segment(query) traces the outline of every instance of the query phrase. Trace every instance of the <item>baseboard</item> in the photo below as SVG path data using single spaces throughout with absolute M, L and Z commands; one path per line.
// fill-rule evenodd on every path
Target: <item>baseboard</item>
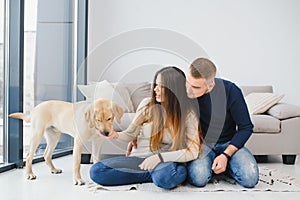
M 82 153 L 81 156 L 81 164 L 91 164 L 93 162 L 91 158 L 91 154 Z M 114 157 L 123 156 L 125 155 L 117 154 L 101 154 L 101 160 Z

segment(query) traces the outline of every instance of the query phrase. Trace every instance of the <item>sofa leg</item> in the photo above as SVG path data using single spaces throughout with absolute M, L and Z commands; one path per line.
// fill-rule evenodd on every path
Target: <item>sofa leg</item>
M 264 163 L 268 162 L 268 156 L 266 155 L 254 155 L 254 157 L 257 163 Z
M 290 165 L 294 165 L 295 164 L 296 156 L 297 155 L 282 155 L 282 159 L 284 164 Z
M 91 162 L 90 163 L 91 155 L 92 154 L 81 154 L 81 164 L 90 164 Z

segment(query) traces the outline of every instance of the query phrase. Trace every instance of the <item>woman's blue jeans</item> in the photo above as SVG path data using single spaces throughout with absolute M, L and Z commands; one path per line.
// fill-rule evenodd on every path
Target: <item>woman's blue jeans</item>
M 248 149 L 243 147 L 232 156 L 227 165 L 226 174 L 230 176 L 238 183 L 244 187 L 248 188 L 252 188 L 258 183 L 259 177 L 259 172 L 257 163 L 254 157 Z M 202 146 L 202 151 L 198 159 L 195 160 L 188 163 L 187 167 L 188 173 L 188 179 L 191 184 L 200 187 L 204 187 L 211 179 L 213 175 L 212 166 L 214 159 L 222 152 L 226 149 L 229 143 L 225 143 L 221 144 L 216 144 L 215 146 L 208 144 Z
M 187 171 L 184 165 L 173 162 L 160 163 L 154 170 L 149 171 L 141 170 L 138 166 L 143 162 L 145 158 L 142 158 L 131 156 L 128 157 L 123 156 L 117 157 L 106 159 L 94 164 L 90 169 L 90 177 L 95 183 L 106 186 L 114 186 L 130 184 L 138 183 L 142 183 L 153 182 L 157 186 L 166 189 L 170 189 L 175 187 L 185 181 L 187 175 Z

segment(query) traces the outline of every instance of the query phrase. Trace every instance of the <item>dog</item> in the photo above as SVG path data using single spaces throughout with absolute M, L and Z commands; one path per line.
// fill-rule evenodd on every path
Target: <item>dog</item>
M 30 145 L 26 160 L 26 175 L 28 180 L 36 179 L 36 175 L 32 172 L 32 162 L 35 152 L 43 137 L 45 137 L 47 144 L 44 154 L 45 162 L 49 166 L 52 173 L 57 174 L 62 173 L 62 170 L 55 167 L 52 161 L 52 155 L 62 133 L 68 134 L 74 138 L 73 157 L 73 177 L 75 185 L 83 185 L 86 183 L 81 179 L 80 168 L 81 154 L 83 145 L 87 140 L 92 139 L 92 147 L 93 163 L 100 161 L 100 154 L 101 146 L 98 142 L 103 139 L 102 135 L 107 136 L 113 131 L 113 125 L 114 117 L 119 124 L 124 112 L 123 108 L 117 104 L 105 99 L 99 99 L 91 103 L 85 102 L 73 103 L 62 101 L 52 100 L 46 101 L 33 108 L 30 115 L 27 115 L 23 113 L 13 113 L 9 115 L 10 117 L 23 120 L 27 122 L 31 122 L 31 131 L 32 136 L 30 141 Z

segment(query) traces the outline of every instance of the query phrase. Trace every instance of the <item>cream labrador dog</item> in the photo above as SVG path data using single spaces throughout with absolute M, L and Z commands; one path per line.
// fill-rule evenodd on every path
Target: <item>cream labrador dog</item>
M 27 122 L 31 122 L 31 137 L 29 151 L 26 160 L 26 175 L 28 179 L 36 179 L 36 175 L 32 172 L 32 162 L 35 152 L 44 135 L 47 145 L 44 155 L 45 161 L 50 168 L 52 173 L 57 174 L 62 172 L 62 170 L 55 167 L 52 161 L 52 154 L 59 140 L 61 133 L 65 133 L 74 137 L 73 158 L 73 177 L 75 185 L 83 185 L 84 183 L 81 177 L 80 170 L 81 153 L 83 145 L 90 139 L 92 139 L 92 148 L 93 162 L 97 162 L 100 158 L 101 142 L 104 137 L 100 137 L 101 135 L 108 136 L 113 130 L 113 125 L 114 117 L 119 124 L 124 111 L 120 106 L 106 99 L 99 99 L 92 103 L 84 102 L 74 103 L 52 100 L 46 101 L 38 105 L 32 110 L 30 116 L 23 113 L 13 113 L 8 116 L 14 118 L 21 119 Z

